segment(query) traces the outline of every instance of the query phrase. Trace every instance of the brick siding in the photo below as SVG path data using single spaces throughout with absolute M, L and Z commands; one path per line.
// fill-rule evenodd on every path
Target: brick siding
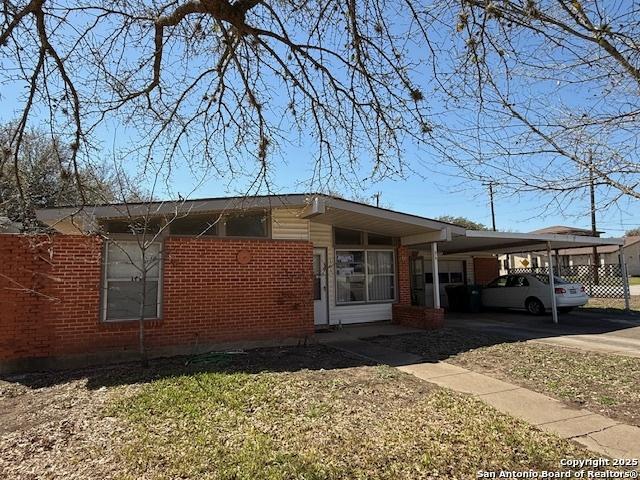
M 438 309 L 418 306 L 394 304 L 392 310 L 393 319 L 392 323 L 405 326 L 424 329 L 428 330 L 442 328 L 444 325 L 444 308 Z
M 302 338 L 313 334 L 312 244 L 307 242 L 170 237 L 164 241 L 162 294 L 164 311 L 160 320 L 145 321 L 146 343 L 150 351 L 163 347 L 181 346 L 194 347 L 210 344 L 295 337 Z M 100 316 L 100 296 L 102 264 L 102 241 L 94 236 L 56 235 L 50 238 L 0 234 L 0 361 L 38 357 L 63 357 L 67 355 L 136 351 L 138 339 L 137 321 L 117 322 L 102 322 Z M 249 252 L 250 260 L 245 265 L 237 261 L 239 251 Z
M 497 257 L 474 257 L 473 261 L 474 263 L 474 283 L 481 285 L 485 285 L 495 279 L 499 274 L 499 262 Z

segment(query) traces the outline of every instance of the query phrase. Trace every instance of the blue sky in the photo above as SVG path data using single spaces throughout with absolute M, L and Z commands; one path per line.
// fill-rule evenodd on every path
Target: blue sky
M 427 153 L 410 147 L 406 155 L 407 162 L 421 175 L 407 173 L 404 178 L 387 179 L 376 183 L 364 184 L 362 190 L 354 192 L 347 188 L 335 187 L 345 196 L 374 201 L 373 194 L 381 192 L 381 203 L 384 207 L 433 218 L 442 215 L 462 216 L 487 225 L 491 225 L 491 219 L 487 188 L 471 181 L 458 178 L 454 169 L 441 165 L 429 158 Z M 541 213 L 548 200 L 537 194 L 516 196 L 506 195 L 498 188 L 495 195 L 496 222 L 498 230 L 527 231 L 552 225 L 568 225 L 590 229 L 588 192 L 564 206 L 565 212 L 560 212 L 554 206 Z M 311 174 L 313 151 L 310 145 L 304 145 L 288 148 L 274 159 L 276 164 L 272 177 L 272 187 L 275 192 L 282 193 L 302 192 L 307 190 L 305 181 Z M 194 190 L 196 184 L 188 169 L 179 169 L 172 175 L 172 192 L 193 198 L 242 194 L 247 183 L 243 180 L 228 181 L 211 177 Z M 598 227 L 610 236 L 621 236 L 625 230 L 640 226 L 640 210 L 637 202 L 623 201 L 618 206 L 599 214 Z M 0 122 L 15 118 L 17 103 L 3 95 L 0 110 Z M 113 145 L 123 141 L 122 133 L 113 128 L 104 128 L 101 133 L 103 146 Z
M 366 183 L 358 187 L 356 193 L 342 184 L 332 188 L 345 196 L 373 200 L 373 195 L 380 191 L 382 206 L 429 217 L 436 217 L 441 215 L 462 216 L 490 226 L 491 220 L 487 188 L 479 183 L 458 178 L 453 167 L 443 165 L 435 155 L 411 145 L 406 145 L 405 160 L 416 172 L 407 171 L 403 178 L 391 178 L 375 183 Z M 547 226 L 563 224 L 586 228 L 590 227 L 588 191 L 563 204 L 545 209 L 550 200 L 539 194 L 525 194 L 518 196 L 509 196 L 498 187 L 495 198 L 496 222 L 499 230 L 527 231 Z M 311 176 L 315 151 L 309 139 L 302 139 L 302 144 L 285 147 L 271 158 L 275 165 L 271 174 L 272 190 L 281 193 L 308 191 L 310 187 L 305 181 Z M 209 197 L 242 194 L 246 190 L 247 178 L 228 180 L 212 176 L 194 190 L 196 182 L 187 168 L 176 168 L 172 174 L 170 191 L 154 192 L 158 196 L 170 196 Z M 610 236 L 622 235 L 625 230 L 640 226 L 640 202 L 623 200 L 615 207 L 599 213 L 598 226 Z M 103 157 L 109 159 L 111 147 L 121 147 L 136 134 L 130 135 L 114 123 L 109 123 L 98 132 L 103 150 Z M 15 97 L 20 87 L 12 88 L 5 84 L 0 92 L 0 123 L 17 118 L 19 105 Z M 577 94 L 570 99 L 579 105 L 581 101 L 587 102 Z M 445 109 L 441 105 L 433 104 L 434 110 Z M 130 161 L 128 167 L 132 173 L 136 170 Z M 363 159 L 363 166 L 372 163 Z M 37 114 L 33 122 L 39 122 Z

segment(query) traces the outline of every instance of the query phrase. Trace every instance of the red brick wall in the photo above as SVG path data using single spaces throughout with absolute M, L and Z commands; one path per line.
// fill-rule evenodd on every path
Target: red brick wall
M 499 262 L 497 257 L 476 257 L 473 259 L 474 265 L 474 280 L 476 284 L 482 285 L 486 285 L 498 276 L 499 276 Z
M 426 330 L 441 328 L 444 326 L 444 308 L 437 309 L 417 306 L 394 304 L 392 308 L 393 319 L 391 323 L 417 328 L 428 329 Z
M 48 250 L 48 243 L 45 238 L 27 237 L 16 235 L 0 235 L 0 359 L 22 357 L 36 356 L 49 351 L 51 330 L 42 326 L 50 317 L 49 309 L 51 302 L 48 293 L 50 264 Z
M 166 239 L 164 248 L 163 315 L 162 320 L 145 322 L 148 347 L 195 346 L 208 343 L 300 337 L 313 333 L 312 266 L 312 244 L 304 242 L 283 241 L 176 238 Z M 33 248 L 34 239 L 13 235 L 0 235 L 0 324 L 0 360 L 128 350 L 135 350 L 138 339 L 138 323 L 134 322 L 100 322 L 100 299 L 102 242 L 94 237 L 60 235 Z M 248 264 L 242 266 L 236 258 L 240 250 L 249 252 L 251 258 Z M 14 290 L 16 281 L 21 285 L 21 290 Z
M 398 272 L 398 303 L 407 305 L 411 304 L 410 269 L 410 253 L 408 248 L 404 246 L 400 246 L 397 250 Z

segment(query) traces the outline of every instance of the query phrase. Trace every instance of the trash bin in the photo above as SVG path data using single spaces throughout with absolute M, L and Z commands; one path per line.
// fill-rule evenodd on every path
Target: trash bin
M 446 285 L 445 290 L 447 295 L 448 303 L 448 309 L 451 311 L 455 311 L 459 312 L 466 311 L 467 307 L 466 295 L 466 287 L 463 285 Z
M 467 312 L 473 313 L 477 313 L 482 310 L 481 287 L 478 285 L 466 285 L 467 307 Z
M 481 288 L 477 285 L 447 285 L 445 288 L 448 300 L 448 307 L 449 311 L 476 313 L 480 312 L 482 307 L 481 298 Z

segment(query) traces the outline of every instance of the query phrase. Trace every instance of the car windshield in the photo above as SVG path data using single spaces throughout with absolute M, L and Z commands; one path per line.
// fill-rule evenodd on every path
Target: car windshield
M 549 284 L 549 276 L 544 274 L 537 274 L 533 276 L 537 279 L 544 284 Z M 571 283 L 557 276 L 554 276 L 554 284 L 558 285 L 563 284 L 568 284 Z

